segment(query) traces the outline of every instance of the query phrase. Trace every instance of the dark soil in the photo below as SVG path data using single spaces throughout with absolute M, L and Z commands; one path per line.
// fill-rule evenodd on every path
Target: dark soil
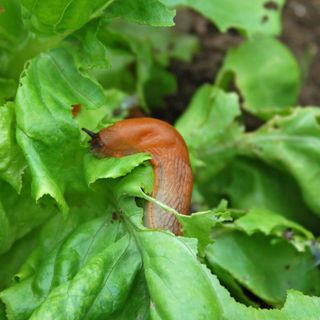
M 207 82 L 212 83 L 222 63 L 224 57 L 228 49 L 237 45 L 243 40 L 237 32 L 231 30 L 227 33 L 222 34 L 207 20 L 198 14 L 188 10 L 179 10 L 176 19 L 176 26 L 179 32 L 194 34 L 199 38 L 201 47 L 191 63 L 183 63 L 178 61 L 174 61 L 171 66 L 171 71 L 176 74 L 178 83 L 178 89 L 177 94 L 167 99 L 167 104 L 171 107 L 156 111 L 154 115 L 173 123 L 176 119 L 183 111 L 188 104 L 193 94 L 200 85 Z M 316 105 L 320 106 L 320 0 L 288 0 L 283 12 L 283 33 L 281 38 L 292 51 L 298 60 L 301 66 L 303 84 L 299 101 L 299 105 Z M 253 126 L 259 123 L 247 116 L 247 120 L 252 122 Z
M 301 105 L 313 105 L 320 106 L 320 0 L 289 0 L 285 8 L 283 23 L 283 34 L 282 39 L 292 50 L 301 65 L 303 73 L 303 85 L 299 101 Z

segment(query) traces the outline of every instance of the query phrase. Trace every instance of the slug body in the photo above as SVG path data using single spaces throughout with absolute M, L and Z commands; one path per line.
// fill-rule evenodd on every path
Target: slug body
M 166 122 L 157 119 L 149 118 L 135 118 L 122 120 L 96 134 L 91 143 L 93 151 L 100 155 L 107 157 L 121 157 L 140 152 L 145 152 L 151 154 L 154 173 L 155 178 L 152 196 L 156 199 L 182 214 L 189 214 L 189 209 L 191 198 L 193 183 L 193 179 L 187 147 L 183 139 L 176 129 Z M 149 202 L 146 209 L 145 218 L 145 225 L 150 228 L 154 228 L 167 229 L 178 235 L 181 234 L 180 226 L 174 215 L 167 212 L 154 203 Z

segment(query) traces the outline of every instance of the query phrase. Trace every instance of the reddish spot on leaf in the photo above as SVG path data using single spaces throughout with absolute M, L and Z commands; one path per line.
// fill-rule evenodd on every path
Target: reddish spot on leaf
M 77 116 L 81 109 L 81 105 L 79 104 L 74 104 L 76 105 L 72 105 L 72 111 L 71 111 L 74 118 Z
M 1 6 L 0 7 L 0 14 L 5 12 L 5 8 Z

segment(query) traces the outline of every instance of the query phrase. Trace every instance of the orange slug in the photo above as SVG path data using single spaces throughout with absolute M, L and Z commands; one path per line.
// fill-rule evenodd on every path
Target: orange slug
M 151 154 L 155 179 L 152 195 L 151 196 L 182 214 L 189 214 L 193 182 L 192 170 L 190 164 L 188 152 L 186 145 L 183 139 L 176 129 L 166 122 L 152 118 L 133 118 L 120 121 L 111 126 L 101 130 L 99 133 L 95 134 L 86 129 L 82 129 L 92 137 L 91 145 L 94 152 L 101 156 L 108 157 L 121 157 L 140 152 L 145 152 Z M 164 210 L 150 201 L 147 205 L 145 216 L 145 225 L 150 228 L 157 228 L 170 230 L 177 235 L 181 234 L 180 226 L 174 215 Z

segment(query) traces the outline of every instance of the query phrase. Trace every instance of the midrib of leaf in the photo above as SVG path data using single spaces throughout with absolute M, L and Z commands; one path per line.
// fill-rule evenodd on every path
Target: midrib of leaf
M 61 12 L 60 16 L 58 17 L 57 22 L 53 24 L 53 28 L 55 32 L 57 31 L 57 27 L 58 25 L 62 20 L 66 11 L 71 4 L 72 4 L 73 0 L 70 0 L 65 6 Z
M 177 303 L 179 303 L 179 298 L 177 297 L 176 296 L 171 288 L 170 284 L 168 284 L 165 280 L 165 278 L 162 278 L 155 272 L 150 268 L 149 269 L 150 271 L 159 281 L 160 282 L 167 288 L 168 292 L 170 292 L 172 297 L 176 300 Z M 166 257 L 161 257 L 164 258 Z
M 90 19 L 91 20 L 101 15 L 104 10 L 116 0 L 109 0 L 109 1 L 104 4 L 106 5 L 101 6 L 101 7 L 91 14 Z
M 87 315 L 91 310 L 91 309 L 94 304 L 94 303 L 99 296 L 102 290 L 105 286 L 113 271 L 118 264 L 119 262 L 127 251 L 131 243 L 132 239 L 131 240 L 130 236 L 127 244 L 123 251 L 116 261 L 114 262 L 106 276 L 106 277 L 98 292 L 92 302 L 90 307 L 89 307 L 84 315 L 84 317 L 85 319 Z M 112 291 L 111 293 L 108 287 L 107 288 L 111 295 L 112 295 Z M 121 239 L 120 239 L 117 241 L 121 241 Z
M 85 100 L 87 100 L 97 109 L 101 107 L 94 104 L 93 101 L 86 96 L 73 85 L 71 83 L 65 75 L 65 74 L 55 59 L 51 54 L 46 54 L 55 66 L 59 74 L 64 81 L 67 86 L 74 92 L 75 92 Z
M 68 9 L 72 4 L 72 3 L 76 1 L 73 0 L 70 0 L 65 6 L 62 10 L 60 15 L 56 23 L 53 24 L 54 33 L 55 32 L 57 32 L 57 28 L 58 26 L 62 21 Z M 90 16 L 89 21 L 101 15 L 102 13 L 114 0 L 109 0 L 102 6 L 93 12 Z M 71 31 L 67 33 L 69 34 L 73 32 L 74 31 Z
M 83 261 L 82 265 L 84 265 L 86 262 L 86 260 L 95 240 L 101 230 L 103 230 L 104 226 L 108 225 L 109 217 L 107 217 L 96 232 L 94 234 L 91 238 L 90 243 L 88 247 L 86 252 L 83 257 Z

